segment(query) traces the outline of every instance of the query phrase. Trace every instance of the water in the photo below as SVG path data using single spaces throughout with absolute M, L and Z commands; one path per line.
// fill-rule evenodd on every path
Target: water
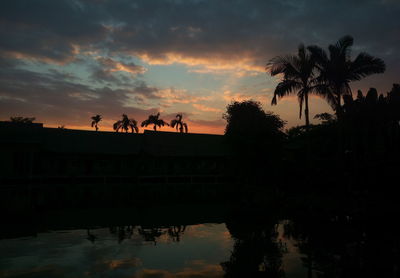
M 245 208 L 228 209 L 218 206 L 183 205 L 129 209 L 102 209 L 79 211 L 55 211 L 15 219 L 14 224 L 2 219 L 4 224 L 0 230 L 0 278 L 25 278 L 32 277 L 55 278 L 64 277 L 68 278 L 91 277 L 184 278 L 223 277 L 227 278 L 250 277 L 288 278 L 303 277 L 399 277 L 399 230 L 392 217 L 381 214 L 352 216 L 328 213 L 321 211 L 296 211 L 290 220 L 283 220 L 274 208 L 263 209 Z
M 37 236 L 0 240 L 0 261 L 0 277 L 165 277 L 223 277 L 224 273 L 221 263 L 229 261 L 234 242 L 225 224 L 206 223 L 202 224 L 167 228 L 145 229 L 138 227 L 123 227 L 101 228 L 86 230 L 81 229 L 40 233 Z M 284 240 L 287 250 L 284 257 L 283 266 L 287 275 L 304 272 L 297 250 L 291 241 Z M 156 237 L 152 237 L 151 233 L 156 234 Z
M 185 227 L 176 227 L 175 231 L 181 229 L 180 235 L 173 234 L 172 228 L 143 229 L 139 227 L 122 227 L 102 228 L 87 230 L 53 231 L 45 233 L 40 233 L 35 237 L 30 237 L 4 240 L 0 241 L 1 253 L 0 265 L 1 269 L 0 277 L 142 277 L 172 277 L 181 276 L 186 277 L 196 275 L 200 277 L 223 277 L 223 272 L 219 262 L 229 259 L 230 251 L 232 247 L 232 240 L 224 224 L 199 224 Z M 153 240 L 151 233 L 157 234 Z M 147 232 L 147 238 L 143 235 Z
M 76 223 L 90 219 L 84 213 L 40 216 L 40 231 L 30 236 L 19 236 L 0 240 L 0 277 L 116 277 L 136 277 L 140 278 L 159 277 L 165 278 L 176 277 L 231 277 L 232 268 L 235 272 L 268 271 L 269 265 L 261 258 L 252 256 L 254 250 L 246 249 L 246 243 L 267 247 L 274 246 L 279 249 L 265 249 L 270 252 L 269 261 L 279 260 L 277 267 L 283 271 L 287 277 L 306 277 L 301 258 L 294 241 L 284 237 L 283 223 L 267 224 L 273 230 L 272 235 L 257 239 L 258 232 L 247 238 L 247 231 L 242 231 L 243 227 L 249 227 L 247 223 L 203 223 L 180 225 L 153 224 L 148 220 L 146 224 L 125 225 L 115 225 L 123 219 L 132 219 L 132 212 L 118 213 L 121 219 L 104 218 L 103 223 L 108 221 L 113 224 L 96 227 L 92 224 L 85 227 Z M 147 218 L 159 216 L 157 222 L 163 221 L 170 222 L 179 218 L 177 214 L 171 217 L 166 216 L 164 208 L 140 213 Z M 254 267 L 254 262 L 248 264 L 247 259 L 243 260 L 241 254 L 250 258 L 258 265 Z M 193 217 L 197 219 L 196 210 L 189 210 Z M 218 210 L 212 209 L 213 215 L 215 221 Z M 91 213 L 89 213 L 91 221 L 98 222 Z M 70 228 L 75 224 L 79 228 Z M 169 208 L 169 212 L 177 212 Z M 204 213 L 208 210 L 201 209 Z

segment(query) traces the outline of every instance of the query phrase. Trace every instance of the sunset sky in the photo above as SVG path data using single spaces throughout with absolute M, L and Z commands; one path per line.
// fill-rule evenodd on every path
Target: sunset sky
M 325 47 L 347 34 L 355 38 L 352 57 L 362 50 L 385 60 L 387 68 L 385 74 L 373 76 L 352 84 L 353 90 L 376 87 L 379 92 L 386 93 L 394 83 L 400 83 L 400 0 L 264 0 L 260 1 L 186 0 L 150 1 L 114 0 L 2 0 L 0 4 L 0 120 L 6 120 L 11 116 L 36 117 L 36 121 L 51 127 L 64 125 L 68 128 L 90 129 L 90 117 L 100 113 L 104 119 L 100 124 L 100 130 L 111 130 L 112 125 L 124 113 L 140 122 L 152 113 L 161 112 L 161 118 L 169 122 L 178 112 L 182 112 L 191 132 L 223 134 L 225 123 L 222 117 L 227 104 L 234 100 L 254 99 L 261 102 L 265 110 L 275 112 L 288 122 L 288 127 L 304 123 L 298 117 L 298 103 L 296 97 L 279 100 L 277 107 L 269 105 L 278 79 L 269 77 L 265 71 L 266 62 L 277 55 L 294 53 L 300 43 L 315 44 Z M 310 101 L 310 116 L 331 110 L 324 100 L 314 97 Z M 167 132 L 173 129 L 163 128 Z

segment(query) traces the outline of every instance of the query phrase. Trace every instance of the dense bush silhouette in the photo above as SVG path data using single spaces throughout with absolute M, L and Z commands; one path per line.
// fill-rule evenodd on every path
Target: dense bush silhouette
M 281 148 L 284 140 L 284 133 L 282 132 L 285 122 L 278 116 L 270 112 L 265 112 L 262 108 L 260 103 L 255 101 L 249 100 L 250 101 L 236 102 L 238 101 L 233 102 L 227 106 L 227 110 L 223 117 L 227 122 L 225 134 L 228 139 L 236 145 L 238 154 L 239 153 L 252 156 L 253 155 L 272 153 Z

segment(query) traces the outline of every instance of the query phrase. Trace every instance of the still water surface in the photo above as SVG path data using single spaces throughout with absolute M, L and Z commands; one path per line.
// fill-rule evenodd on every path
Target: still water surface
M 39 233 L 35 236 L 0 240 L 0 277 L 127 277 L 149 278 L 154 277 L 166 278 L 175 277 L 224 277 L 226 273 L 223 264 L 230 261 L 234 263 L 237 258 L 231 257 L 235 248 L 242 248 L 239 242 L 235 241 L 225 223 L 203 223 L 205 224 L 165 226 L 152 227 L 148 226 L 113 226 L 104 228 L 57 230 Z M 308 277 L 294 243 L 282 236 L 282 224 L 276 226 L 277 230 L 276 241 L 284 251 L 281 259 L 281 267 L 287 277 Z

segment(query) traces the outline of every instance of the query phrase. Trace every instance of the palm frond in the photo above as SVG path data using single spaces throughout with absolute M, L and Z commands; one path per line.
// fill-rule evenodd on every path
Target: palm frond
M 139 131 L 139 130 L 136 124 L 132 122 L 131 123 L 130 125 L 129 125 L 131 129 L 131 132 L 134 133 L 134 130 L 137 134 Z
M 307 55 L 305 46 L 303 45 L 305 44 L 300 44 L 298 47 L 298 58 L 299 56 L 300 60 L 304 60 L 303 61 L 307 59 Z
M 165 126 L 169 126 L 169 124 L 163 120 L 161 119 L 158 120 L 159 125 L 163 126 L 167 125 Z
M 295 92 L 295 90 L 300 89 L 302 84 L 300 82 L 293 80 L 283 80 L 283 81 L 279 83 L 275 89 L 274 94 L 274 96 L 271 102 L 271 105 L 275 105 L 277 101 L 276 98 L 281 98 L 285 96 Z
M 348 59 L 350 58 L 351 50 L 352 45 L 353 47 L 354 41 L 353 37 L 346 35 L 339 39 L 337 43 L 336 42 L 335 47 L 338 51 L 338 55 L 343 55 Z
M 177 123 L 179 122 L 175 119 L 171 120 L 171 123 L 170 124 L 172 128 L 174 128 L 176 124 L 176 128 L 178 128 Z
M 285 66 L 288 63 L 285 58 L 286 57 L 278 56 L 269 60 L 269 61 L 267 64 L 265 69 L 272 75 L 270 76 L 275 76 L 275 75 L 283 73 Z
M 372 56 L 368 54 L 363 52 L 358 55 L 355 60 L 351 63 L 350 70 L 350 76 L 351 80 L 359 80 L 364 77 L 371 75 L 371 74 L 382 73 L 384 72 L 386 68 L 385 64 L 383 60 Z
M 277 96 L 274 92 L 274 95 L 271 101 L 271 105 L 277 105 Z
M 311 87 L 310 90 L 311 91 L 315 94 L 325 99 L 331 107 L 335 109 L 336 105 L 337 105 L 337 101 L 330 87 L 326 84 L 322 84 L 324 83 L 320 84 L 317 84 Z
M 143 121 L 141 124 L 142 127 L 146 126 L 146 127 L 151 124 L 154 124 L 153 128 L 155 131 L 157 126 L 159 126 L 160 127 L 165 125 L 169 126 L 169 124 L 165 122 L 161 119 L 159 119 L 160 113 L 155 114 L 157 115 L 150 115 L 147 120 Z
M 120 121 L 118 121 L 113 124 L 113 129 L 117 131 L 117 133 L 120 127 L 121 127 L 121 123 L 123 122 Z
M 319 66 L 326 65 L 328 62 L 329 61 L 328 56 L 325 50 L 318 46 L 314 45 L 310 46 L 307 47 L 307 48 L 311 54 L 312 57 Z
M 352 95 L 352 91 L 350 86 L 348 82 L 343 82 L 339 84 L 341 86 L 338 86 L 334 89 L 336 90 L 331 92 L 338 98 L 340 98 L 340 96 L 347 95 Z
M 145 120 L 141 123 L 141 127 L 147 127 L 150 123 L 148 119 L 146 120 Z
M 137 122 L 136 120 L 132 118 L 133 119 L 129 119 L 129 124 L 131 128 L 132 133 L 133 133 L 135 129 L 136 133 L 138 133 L 138 129 L 139 130 L 137 126 Z
M 296 57 L 292 55 L 287 55 L 285 56 L 278 56 L 274 58 L 272 58 L 267 64 L 266 69 L 269 73 L 270 71 L 271 76 L 274 76 L 278 74 L 282 74 L 282 72 L 285 76 L 290 75 L 294 75 L 298 74 L 298 69 L 296 69 L 294 65 L 296 64 L 295 59 L 296 61 Z

